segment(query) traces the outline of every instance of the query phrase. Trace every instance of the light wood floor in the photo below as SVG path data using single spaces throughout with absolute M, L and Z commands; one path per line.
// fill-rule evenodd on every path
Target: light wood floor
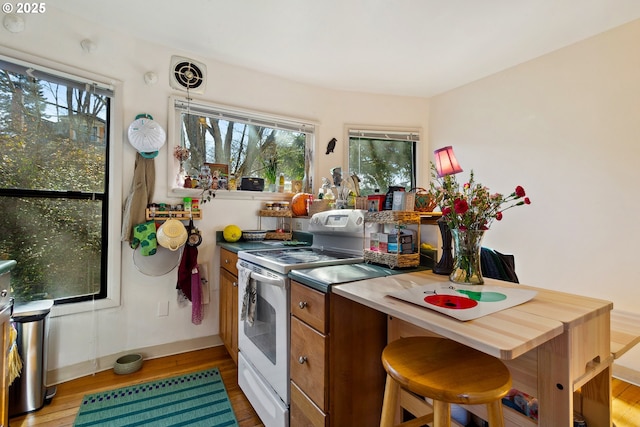
M 127 386 L 214 367 L 219 369 L 240 427 L 264 427 L 237 384 L 237 368 L 223 346 L 158 359 L 146 360 L 141 370 L 133 374 L 123 376 L 114 374 L 112 369 L 58 385 L 57 393 L 50 404 L 38 411 L 10 419 L 10 427 L 24 427 L 28 426 L 57 427 L 72 426 L 82 398 L 86 394 Z M 615 379 L 612 384 L 613 406 L 613 421 L 616 427 L 638 427 L 640 423 L 640 388 Z
M 612 404 L 613 422 L 616 427 L 636 427 L 640 425 L 640 387 L 632 385 L 614 378 L 612 385 L 612 392 L 613 400 Z
M 50 403 L 41 409 L 26 415 L 18 416 L 10 419 L 9 427 L 24 427 L 28 426 L 57 427 L 72 426 L 83 396 L 88 394 L 137 384 L 215 367 L 219 369 L 240 427 L 264 427 L 260 420 L 239 387 L 237 381 L 237 370 L 236 366 L 224 347 L 220 346 L 213 348 L 145 361 L 141 370 L 135 373 L 127 375 L 118 375 L 109 370 L 58 385 L 56 394 Z

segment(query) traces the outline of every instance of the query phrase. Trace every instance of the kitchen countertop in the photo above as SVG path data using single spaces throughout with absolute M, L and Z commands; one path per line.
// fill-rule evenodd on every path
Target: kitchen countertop
M 226 242 L 222 236 L 222 231 L 218 231 L 216 234 L 216 241 L 217 245 L 234 253 L 245 250 L 253 250 L 270 249 L 287 246 L 283 240 L 266 240 L 255 242 L 246 241 L 241 239 L 239 242 Z M 312 241 L 312 235 L 309 233 L 293 231 L 293 241 L 305 242 L 311 245 Z
M 12 270 L 17 264 L 18 263 L 14 260 L 0 260 L 0 274 L 3 274 L 8 272 Z
M 380 265 L 365 263 L 352 264 L 318 267 L 305 269 L 292 270 L 289 274 L 290 278 L 321 292 L 330 292 L 331 286 L 336 284 L 381 277 L 386 277 L 401 274 L 420 271 L 431 268 L 423 266 L 393 269 Z M 237 242 L 225 242 L 220 230 L 216 235 L 218 246 L 234 253 L 241 251 L 271 249 L 288 246 L 284 241 L 274 240 L 268 240 L 253 242 L 241 240 Z M 305 242 L 311 245 L 314 237 L 311 233 L 293 231 L 293 241 Z
M 507 287 L 527 288 L 537 291 L 537 295 L 528 302 L 472 320 L 463 322 L 433 310 L 388 296 L 392 292 L 432 283 L 446 283 L 449 278 L 425 271 L 384 278 L 376 278 L 332 286 L 332 293 L 372 308 L 415 327 L 456 341 L 504 360 L 511 371 L 518 389 L 538 398 L 539 406 L 539 426 L 567 426 L 572 424 L 574 390 L 582 389 L 581 399 L 585 417 L 589 425 L 611 426 L 611 366 L 613 358 L 610 351 L 610 314 L 613 304 L 609 301 L 490 279 L 485 279 L 486 284 Z
M 389 276 L 425 270 L 428 268 L 422 266 L 399 269 L 392 269 L 381 265 L 366 263 L 357 263 L 353 264 L 338 265 L 301 269 L 295 269 L 289 272 L 288 276 L 292 279 L 307 286 L 324 293 L 330 292 L 332 286 L 338 284 Z

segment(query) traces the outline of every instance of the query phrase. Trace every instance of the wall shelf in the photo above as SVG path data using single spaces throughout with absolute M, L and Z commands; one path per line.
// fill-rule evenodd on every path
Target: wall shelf
M 260 220 L 259 229 L 262 229 L 262 217 L 268 217 L 277 218 L 281 224 L 280 231 L 268 230 L 265 237 L 266 240 L 291 240 L 293 236 L 291 220 L 292 216 L 292 212 L 290 209 L 282 210 L 273 210 L 263 209 L 259 211 L 259 216 Z
M 174 218 L 180 220 L 190 220 L 188 219 L 198 220 L 202 219 L 202 210 L 186 211 L 166 210 L 162 211 L 156 210 L 152 212 L 148 207 L 146 210 L 146 220 L 149 221 L 154 220 L 158 221 L 162 221 L 166 220 L 170 218 Z

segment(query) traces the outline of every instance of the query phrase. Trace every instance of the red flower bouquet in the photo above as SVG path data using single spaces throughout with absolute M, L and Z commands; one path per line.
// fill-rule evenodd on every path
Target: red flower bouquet
M 471 230 L 488 230 L 494 219 L 498 221 L 502 220 L 505 211 L 514 207 L 531 203 L 523 187 L 517 186 L 513 192 L 505 196 L 499 193 L 490 193 L 489 189 L 481 184 L 474 182 L 474 171 L 471 171 L 469 181 L 460 186 L 456 180 L 455 175 L 447 175 L 441 178 L 438 177 L 432 164 L 432 175 L 431 190 L 432 196 L 438 200 L 445 220 L 450 229 Z

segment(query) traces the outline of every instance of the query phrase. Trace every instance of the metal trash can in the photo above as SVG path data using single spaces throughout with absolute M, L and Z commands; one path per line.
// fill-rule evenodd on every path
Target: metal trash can
M 17 332 L 16 342 L 19 354 L 22 361 L 22 370 L 20 376 L 16 378 L 9 388 L 9 417 L 41 409 L 47 400 L 51 399 L 55 393 L 55 387 L 48 390 L 45 383 L 46 379 L 49 326 L 47 318 L 53 305 L 53 300 L 44 300 L 25 303 L 15 303 L 14 310 L 11 320 L 15 327 Z

